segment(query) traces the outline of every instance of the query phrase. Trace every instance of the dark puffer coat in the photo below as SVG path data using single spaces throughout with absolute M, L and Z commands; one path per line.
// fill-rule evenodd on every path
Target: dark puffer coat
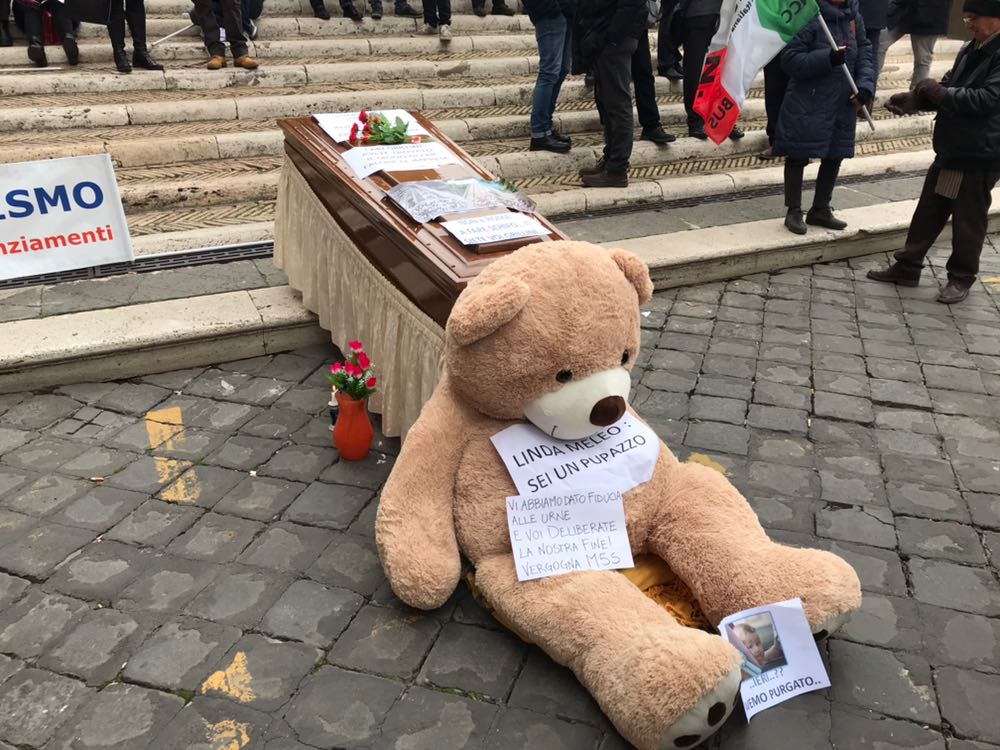
M 775 155 L 803 158 L 823 158 L 840 159 L 854 157 L 856 110 L 849 100 L 852 92 L 840 66 L 834 66 L 830 60 L 831 47 L 818 19 L 812 19 L 786 47 L 781 56 L 781 65 L 791 80 L 781 107 L 774 147 Z M 870 102 L 876 78 L 871 44 L 866 37 L 863 21 L 853 0 L 838 8 L 823 0 L 819 0 L 820 9 L 838 45 L 847 47 L 845 61 L 859 89 L 867 93 Z
M 941 36 L 946 35 L 948 31 L 951 0 L 890 0 L 887 20 L 888 28 L 899 29 L 906 34 L 929 35 Z

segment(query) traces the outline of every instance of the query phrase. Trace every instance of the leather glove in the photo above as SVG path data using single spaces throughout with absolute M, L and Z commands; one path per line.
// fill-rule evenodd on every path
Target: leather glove
M 918 100 L 922 99 L 929 103 L 933 108 L 937 108 L 943 100 L 947 92 L 947 88 L 934 79 L 927 78 L 921 81 L 916 85 L 915 90 Z
M 830 59 L 832 67 L 838 67 L 844 63 L 846 58 L 846 47 L 839 47 L 835 49 L 831 49 L 830 54 Z
M 898 115 L 909 115 L 917 113 L 919 109 L 917 105 L 917 98 L 914 92 L 907 91 L 895 94 L 891 96 L 885 107 L 891 112 Z

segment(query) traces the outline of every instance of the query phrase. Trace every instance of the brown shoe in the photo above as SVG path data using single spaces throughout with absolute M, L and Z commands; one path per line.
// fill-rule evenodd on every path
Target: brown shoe
M 947 284 L 941 288 L 937 297 L 938 302 L 946 304 L 954 304 L 965 300 L 969 294 L 970 288 L 960 282 L 953 280 L 949 280 Z
M 908 271 L 902 268 L 900 263 L 894 263 L 888 269 L 882 270 L 871 270 L 866 273 L 867 278 L 878 281 L 888 283 L 893 283 L 900 286 L 911 287 L 918 287 L 920 274 L 918 271 L 914 276 L 913 271 Z
M 240 55 L 234 61 L 234 66 L 245 69 L 250 70 L 256 69 L 258 67 L 258 63 L 256 59 L 248 55 Z
M 581 168 L 578 173 L 582 177 L 586 175 L 590 175 L 597 174 L 604 171 L 604 160 L 602 156 L 594 166 Z
M 226 60 L 224 56 L 213 55 L 207 64 L 207 69 L 212 70 L 218 70 L 226 67 Z
M 585 187 L 616 187 L 621 188 L 628 187 L 628 178 L 627 173 L 616 173 L 606 171 L 582 175 L 581 179 Z

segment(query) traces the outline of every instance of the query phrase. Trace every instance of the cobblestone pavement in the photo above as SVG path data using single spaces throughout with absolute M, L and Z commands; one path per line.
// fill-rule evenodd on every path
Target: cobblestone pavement
M 500 628 L 462 587 L 440 611 L 419 614 L 398 603 L 386 585 L 372 542 L 377 493 L 392 466 L 399 442 L 380 438 L 368 461 L 341 462 L 331 445 L 324 369 L 332 350 L 321 348 L 114 383 L 70 385 L 50 392 L 0 395 L 0 749 L 305 750 L 312 748 L 611 750 L 626 746 L 568 672 Z M 645 353 L 636 374 L 635 404 L 678 454 L 723 469 L 748 497 L 776 539 L 835 550 L 856 567 L 866 592 L 862 611 L 823 648 L 834 686 L 746 720 L 737 714 L 710 743 L 713 748 L 986 750 L 1000 747 L 1000 285 L 979 284 L 968 302 L 951 309 L 933 302 L 934 285 L 904 290 L 865 281 L 862 271 L 882 259 L 870 258 L 658 293 L 644 316 Z M 991 246 L 984 260 L 984 278 L 1000 277 L 999 257 Z

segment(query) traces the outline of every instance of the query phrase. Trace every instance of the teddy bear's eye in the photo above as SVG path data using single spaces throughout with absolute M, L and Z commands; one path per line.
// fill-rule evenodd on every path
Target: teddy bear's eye
M 560 383 L 566 383 L 570 381 L 573 377 L 572 371 L 567 370 L 563 370 L 556 374 L 556 380 Z
M 628 350 L 625 350 L 622 355 L 621 360 L 621 365 L 626 365 L 628 362 L 630 357 L 629 354 Z

